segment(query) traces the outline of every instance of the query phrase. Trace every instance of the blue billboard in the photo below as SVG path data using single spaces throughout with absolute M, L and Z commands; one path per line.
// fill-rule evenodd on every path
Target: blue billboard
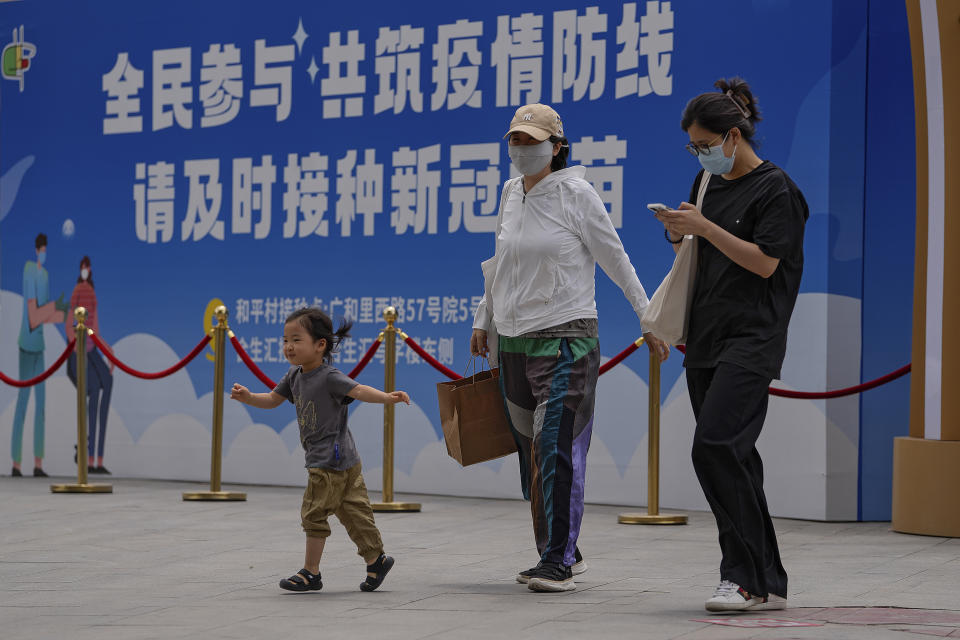
M 17 370 L 15 338 L 24 312 L 23 265 L 36 259 L 35 237 L 46 234 L 50 300 L 70 300 L 84 255 L 96 282 L 100 336 L 135 367 L 158 371 L 185 355 L 210 328 L 212 309 L 222 302 L 230 312 L 229 323 L 256 364 L 276 380 L 288 368 L 281 354 L 283 318 L 294 309 L 313 304 L 356 323 L 338 356 L 339 367 L 350 370 L 381 331 L 385 306 L 397 308 L 397 324 L 443 364 L 459 372 L 467 364 L 472 313 L 483 291 L 479 262 L 492 255 L 499 189 L 512 172 L 502 137 L 517 106 L 532 102 L 550 103 L 563 118 L 574 164 L 581 164 L 604 202 L 649 296 L 669 269 L 673 252 L 644 203 L 686 201 L 697 167 L 678 124 L 685 103 L 721 77 L 742 76 L 750 82 L 765 117 L 758 130 L 760 155 L 784 167 L 803 191 L 811 210 L 805 242 L 806 268 L 798 307 L 818 321 L 791 329 L 791 346 L 808 341 L 783 369 L 786 386 L 822 389 L 827 383 L 824 329 L 833 299 L 852 300 L 858 314 L 862 283 L 863 161 L 849 150 L 864 139 L 862 128 L 837 145 L 837 130 L 864 115 L 867 3 L 807 3 L 761 0 L 718 3 L 705 0 L 530 4 L 524 7 L 496 0 L 478 5 L 447 3 L 259 3 L 243 1 L 136 3 L 109 0 L 87 3 L 30 0 L 3 7 L 0 26 L 5 42 L 0 100 L 0 268 L 1 367 L 10 375 Z M 117 379 L 112 407 L 134 444 L 163 417 L 184 414 L 207 421 L 213 354 L 208 347 L 176 385 Z M 602 355 L 612 357 L 638 337 L 639 323 L 619 290 L 597 270 Z M 636 465 L 645 427 L 618 405 L 597 436 L 621 480 Z M 414 351 L 398 346 L 398 384 L 412 395 L 435 439 L 441 434 L 433 385 L 441 378 Z M 250 423 L 284 434 L 293 417 L 278 411 L 234 416 L 234 436 Z M 858 410 L 832 420 L 828 409 L 819 409 L 820 432 L 834 427 L 857 444 Z M 683 400 L 680 358 L 664 366 L 661 400 Z M 262 388 L 231 351 L 227 379 Z M 860 323 L 840 338 L 859 373 Z M 46 363 L 63 347 L 64 324 L 50 321 Z M 647 357 L 634 355 L 619 366 L 645 386 Z M 360 378 L 379 385 L 383 375 L 383 349 Z M 10 409 L 17 392 L 2 388 L 0 406 Z M 410 449 L 408 472 L 423 448 Z

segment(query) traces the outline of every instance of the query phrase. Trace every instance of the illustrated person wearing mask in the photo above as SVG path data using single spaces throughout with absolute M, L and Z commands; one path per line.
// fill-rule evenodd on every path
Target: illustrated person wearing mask
M 36 261 L 26 261 L 23 273 L 23 291 L 24 309 L 18 342 L 19 350 L 19 374 L 21 381 L 40 375 L 44 370 L 44 345 L 43 324 L 63 322 L 67 308 L 61 297 L 55 301 L 49 301 L 49 274 L 43 266 L 47 256 L 47 236 L 41 232 L 35 239 Z M 45 382 L 33 385 L 35 402 L 34 423 L 34 464 L 33 475 L 37 477 L 48 477 L 42 467 L 45 442 Z M 24 387 L 19 390 L 14 415 L 11 442 L 11 453 L 13 461 L 11 476 L 22 477 L 21 465 L 23 430 L 31 387 Z
M 685 365 L 689 393 L 696 421 L 692 457 L 698 479 L 717 522 L 722 555 L 719 586 L 704 606 L 714 612 L 786 608 L 787 583 L 764 493 L 762 460 L 755 446 L 765 420 L 770 380 L 778 378 L 786 349 L 787 329 L 798 293 L 803 267 L 803 234 L 809 211 L 802 193 L 781 168 L 758 157 L 754 149 L 755 125 L 760 119 L 755 98 L 746 82 L 736 78 L 714 83 L 720 92 L 702 93 L 687 104 L 680 124 L 691 140 L 687 148 L 703 165 L 690 192 L 691 203 L 707 179 L 701 210 L 688 202 L 656 215 L 664 223 L 666 238 L 677 246 L 685 234 L 698 238 L 698 268 L 689 315 Z
M 585 463 L 592 433 L 595 395 L 600 357 L 595 289 L 595 267 L 597 263 L 622 290 L 639 319 L 649 302 L 599 195 L 585 178 L 583 166 L 566 168 L 569 146 L 559 114 L 544 104 L 528 104 L 517 109 L 506 135 L 511 162 L 523 176 L 506 181 L 501 197 L 494 257 L 483 263 L 486 296 L 476 309 L 471 340 L 471 354 L 489 355 L 488 329 L 497 331 L 501 386 L 518 449 L 523 497 L 531 502 L 534 534 L 541 561 L 533 568 L 519 572 L 516 579 L 536 591 L 567 591 L 575 589 L 573 576 L 587 570 L 577 545 L 583 513 Z M 667 345 L 646 333 L 648 347 L 663 359 L 668 355 Z
M 86 383 L 88 422 L 88 473 L 110 474 L 109 470 L 103 465 L 105 437 L 113 380 L 113 367 L 112 362 L 108 367 L 92 340 L 86 339 Z M 75 338 L 75 329 L 71 320 L 75 309 L 80 305 L 87 310 L 86 326 L 93 331 L 106 346 L 105 341 L 99 330 L 99 317 L 97 300 L 91 270 L 91 262 L 89 256 L 83 256 L 80 265 L 80 272 L 70 300 L 70 306 L 65 329 L 68 340 Z M 67 373 L 71 380 L 76 384 L 76 373 L 77 359 L 75 354 L 70 354 L 68 361 Z

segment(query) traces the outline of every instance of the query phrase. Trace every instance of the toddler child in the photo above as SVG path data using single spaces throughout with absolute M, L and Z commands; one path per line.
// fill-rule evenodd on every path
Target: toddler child
M 287 316 L 284 328 L 284 355 L 292 366 L 271 393 L 252 393 L 242 385 L 233 384 L 231 398 L 259 408 L 276 408 L 286 399 L 295 405 L 309 476 L 301 510 L 302 526 L 306 535 L 305 566 L 291 577 L 280 581 L 280 588 L 293 591 L 309 591 L 322 589 L 319 565 L 325 542 L 331 531 L 327 521 L 330 514 L 335 514 L 347 531 L 367 565 L 367 577 L 360 585 L 362 591 L 372 591 L 378 588 L 394 564 L 394 559 L 384 553 L 381 535 L 377 528 L 361 471 L 361 462 L 352 436 L 347 426 L 348 404 L 354 400 L 387 404 L 402 402 L 409 404 L 409 395 L 401 390 L 387 393 L 356 382 L 331 365 L 332 355 L 342 339 L 348 335 L 351 323 L 342 322 L 336 332 L 328 315 L 316 308 L 303 308 Z

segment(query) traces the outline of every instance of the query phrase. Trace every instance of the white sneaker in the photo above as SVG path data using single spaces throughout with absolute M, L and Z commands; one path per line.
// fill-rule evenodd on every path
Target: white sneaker
M 758 605 L 765 604 L 765 598 L 752 596 L 737 584 L 723 579 L 716 589 L 712 597 L 705 602 L 705 610 L 713 612 L 724 612 L 745 611 L 753 609 Z

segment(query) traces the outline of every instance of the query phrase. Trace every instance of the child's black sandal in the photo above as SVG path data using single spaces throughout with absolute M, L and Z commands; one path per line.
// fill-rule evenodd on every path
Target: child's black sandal
M 377 589 L 382 583 L 387 574 L 394 565 L 394 559 L 382 553 L 375 562 L 367 566 L 367 570 L 368 574 L 364 582 L 360 583 L 360 590 L 367 592 L 371 592 Z M 369 573 L 374 573 L 376 577 L 370 576 Z
M 279 585 L 282 589 L 300 592 L 322 589 L 321 574 L 312 575 L 305 567 L 289 578 L 280 581 Z

